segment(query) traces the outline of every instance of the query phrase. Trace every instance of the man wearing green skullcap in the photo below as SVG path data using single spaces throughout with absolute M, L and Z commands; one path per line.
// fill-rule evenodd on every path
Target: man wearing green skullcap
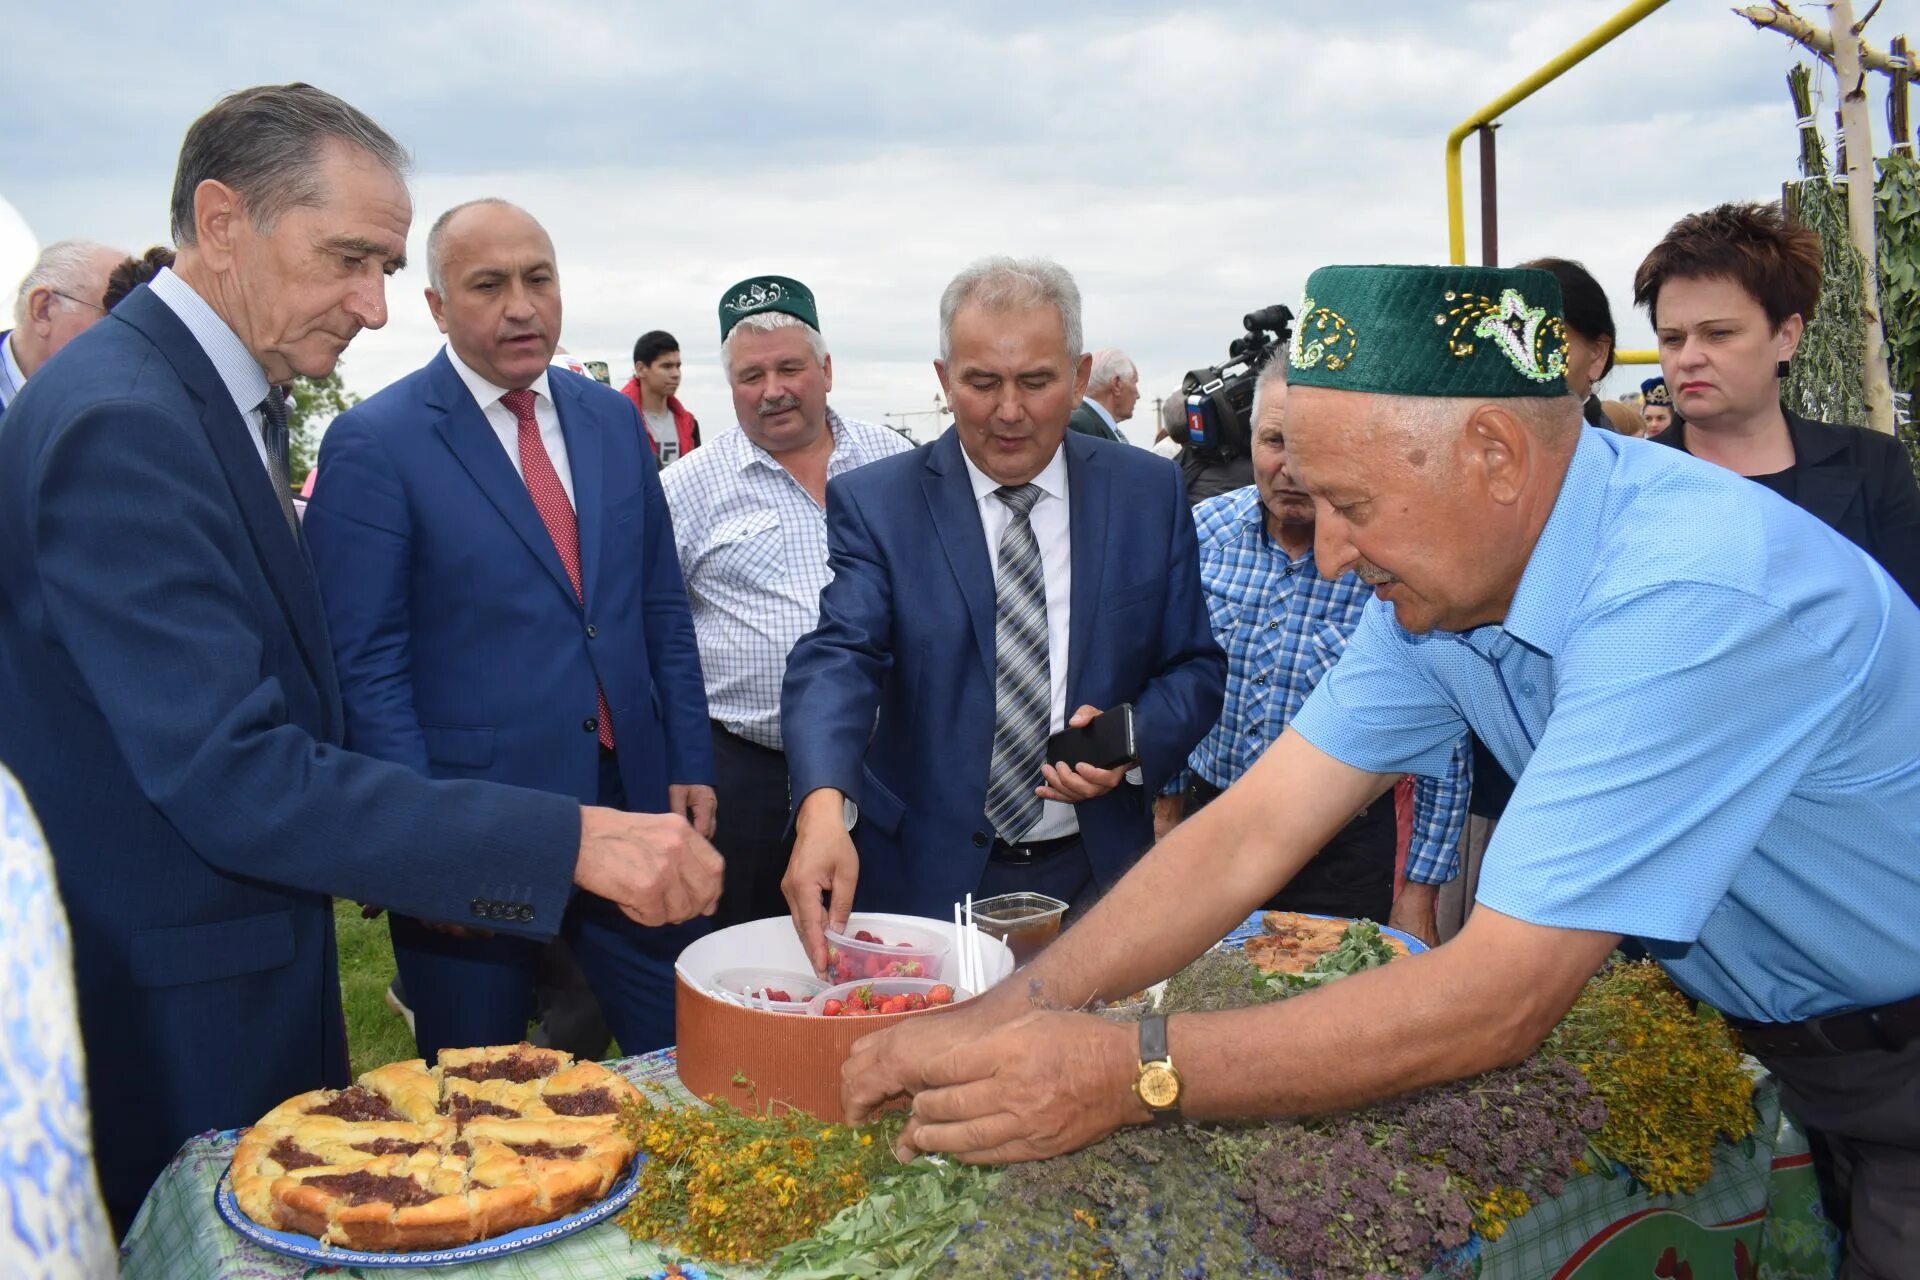
M 827 479 L 913 446 L 894 430 L 840 416 L 828 404 L 834 370 L 813 291 L 792 277 L 760 274 L 723 290 L 718 304 L 721 350 L 739 425 L 661 472 L 698 640 L 710 714 L 718 801 L 729 817 L 714 834 L 726 863 L 726 880 L 715 923 L 722 926 L 786 912 L 780 884 L 789 856 L 788 768 L 780 722 L 781 687 L 789 650 L 818 623 L 820 593 L 831 577 L 822 510 Z
M 1623 936 L 1637 937 L 1686 992 L 1730 1016 L 1803 1119 L 1829 1135 L 1854 1175 L 1849 1277 L 1902 1276 L 1920 1248 L 1920 856 L 1920 611 L 1869 557 L 1816 519 L 1735 475 L 1644 441 L 1586 428 L 1564 381 L 1565 346 L 1557 283 L 1541 270 L 1335 266 L 1312 275 L 1293 339 L 1286 437 L 1291 474 L 1316 502 L 1316 565 L 1323 576 L 1355 571 L 1377 595 L 1341 657 L 1272 748 L 1222 797 L 1173 833 L 1021 976 L 951 1016 L 909 1023 L 861 1041 L 846 1069 L 846 1103 L 857 1120 L 891 1096 L 916 1095 L 901 1146 L 1000 1161 L 1052 1154 L 1175 1109 L 1195 1118 L 1307 1114 L 1351 1107 L 1512 1062 L 1533 1051 Z M 1469 726 L 1519 783 L 1486 855 L 1476 910 L 1448 944 L 1278 1005 L 1122 1026 L 1082 1014 L 1033 1011 L 1033 992 L 1060 1010 L 1121 998 L 1178 969 L 1244 919 L 1400 773 L 1434 773 Z

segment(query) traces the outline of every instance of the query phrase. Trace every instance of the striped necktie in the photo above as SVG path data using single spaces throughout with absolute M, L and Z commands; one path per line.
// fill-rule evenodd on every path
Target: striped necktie
M 1001 486 L 994 495 L 1009 508 L 1012 516 L 1000 539 L 996 592 L 996 718 L 985 815 L 1001 838 L 1012 844 L 1030 830 L 1041 816 L 1043 801 L 1033 790 L 1043 782 L 1042 768 L 1051 720 L 1051 679 L 1046 594 L 1041 554 L 1029 520 L 1033 505 L 1044 493 L 1038 485 Z

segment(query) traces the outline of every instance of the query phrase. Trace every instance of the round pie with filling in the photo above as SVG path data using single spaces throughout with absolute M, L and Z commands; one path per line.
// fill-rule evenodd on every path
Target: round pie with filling
M 566 1052 L 522 1045 L 443 1051 L 432 1070 L 420 1059 L 393 1063 L 365 1073 L 347 1090 L 317 1090 L 294 1097 L 271 1111 L 241 1139 L 231 1165 L 233 1192 L 242 1211 L 262 1225 L 361 1250 L 406 1251 L 457 1246 L 573 1214 L 604 1198 L 635 1155 L 635 1144 L 617 1127 L 622 1102 L 642 1098 L 635 1086 L 597 1063 L 575 1062 Z

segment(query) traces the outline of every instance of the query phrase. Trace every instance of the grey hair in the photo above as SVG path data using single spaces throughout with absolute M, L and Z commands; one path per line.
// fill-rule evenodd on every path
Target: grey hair
M 742 329 L 763 333 L 794 327 L 802 329 L 806 335 L 807 344 L 816 362 L 823 366 L 828 356 L 828 349 L 821 334 L 805 321 L 786 313 L 768 311 L 745 316 L 736 323 L 720 346 L 723 370 L 730 384 L 732 380 L 731 356 L 733 336 Z
M 436 293 L 444 294 L 443 260 L 447 227 L 456 215 L 463 211 L 477 206 L 488 205 L 514 209 L 524 214 L 525 210 L 500 197 L 481 197 L 458 204 L 444 211 L 432 224 L 426 242 L 427 267 L 429 283 Z
M 1094 353 L 1088 387 L 1089 393 L 1104 390 L 1118 380 L 1138 377 L 1137 365 L 1123 352 L 1113 348 L 1107 348 Z
M 953 319 L 961 307 L 971 301 L 992 312 L 1052 306 L 1059 311 L 1069 361 L 1078 361 L 1083 349 L 1080 292 L 1071 274 L 1057 263 L 1043 258 L 1016 259 L 1005 255 L 978 259 L 953 278 L 943 293 L 940 304 L 940 347 L 942 361 L 951 360 Z
M 236 191 L 253 225 L 267 232 L 288 208 L 317 205 L 325 199 L 319 173 L 324 142 L 336 139 L 371 156 L 403 180 L 412 161 L 404 149 L 367 115 L 331 94 L 304 83 L 246 88 L 224 98 L 189 127 L 181 148 L 171 198 L 171 231 L 176 244 L 185 247 L 196 243 L 195 194 L 202 181 L 217 180 Z
M 1263 407 L 1274 386 L 1284 387 L 1287 382 L 1287 359 L 1284 352 L 1280 352 L 1261 368 L 1255 383 L 1250 411 L 1250 421 L 1256 425 L 1261 417 Z
M 43 249 L 19 285 L 13 307 L 15 326 L 25 326 L 29 320 L 28 303 L 31 292 L 43 287 L 58 293 L 80 294 L 90 282 L 86 278 L 87 267 L 102 253 L 120 255 L 118 250 L 91 240 L 74 238 L 54 242 Z

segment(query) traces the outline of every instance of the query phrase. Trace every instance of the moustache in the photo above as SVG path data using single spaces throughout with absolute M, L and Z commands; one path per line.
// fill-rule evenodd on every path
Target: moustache
M 1358 577 L 1369 586 L 1378 586 L 1400 581 L 1396 576 L 1362 561 L 1353 570 Z
M 771 399 L 761 400 L 757 411 L 760 417 L 765 417 L 789 410 L 794 410 L 800 408 L 800 402 L 797 396 L 787 395 Z

